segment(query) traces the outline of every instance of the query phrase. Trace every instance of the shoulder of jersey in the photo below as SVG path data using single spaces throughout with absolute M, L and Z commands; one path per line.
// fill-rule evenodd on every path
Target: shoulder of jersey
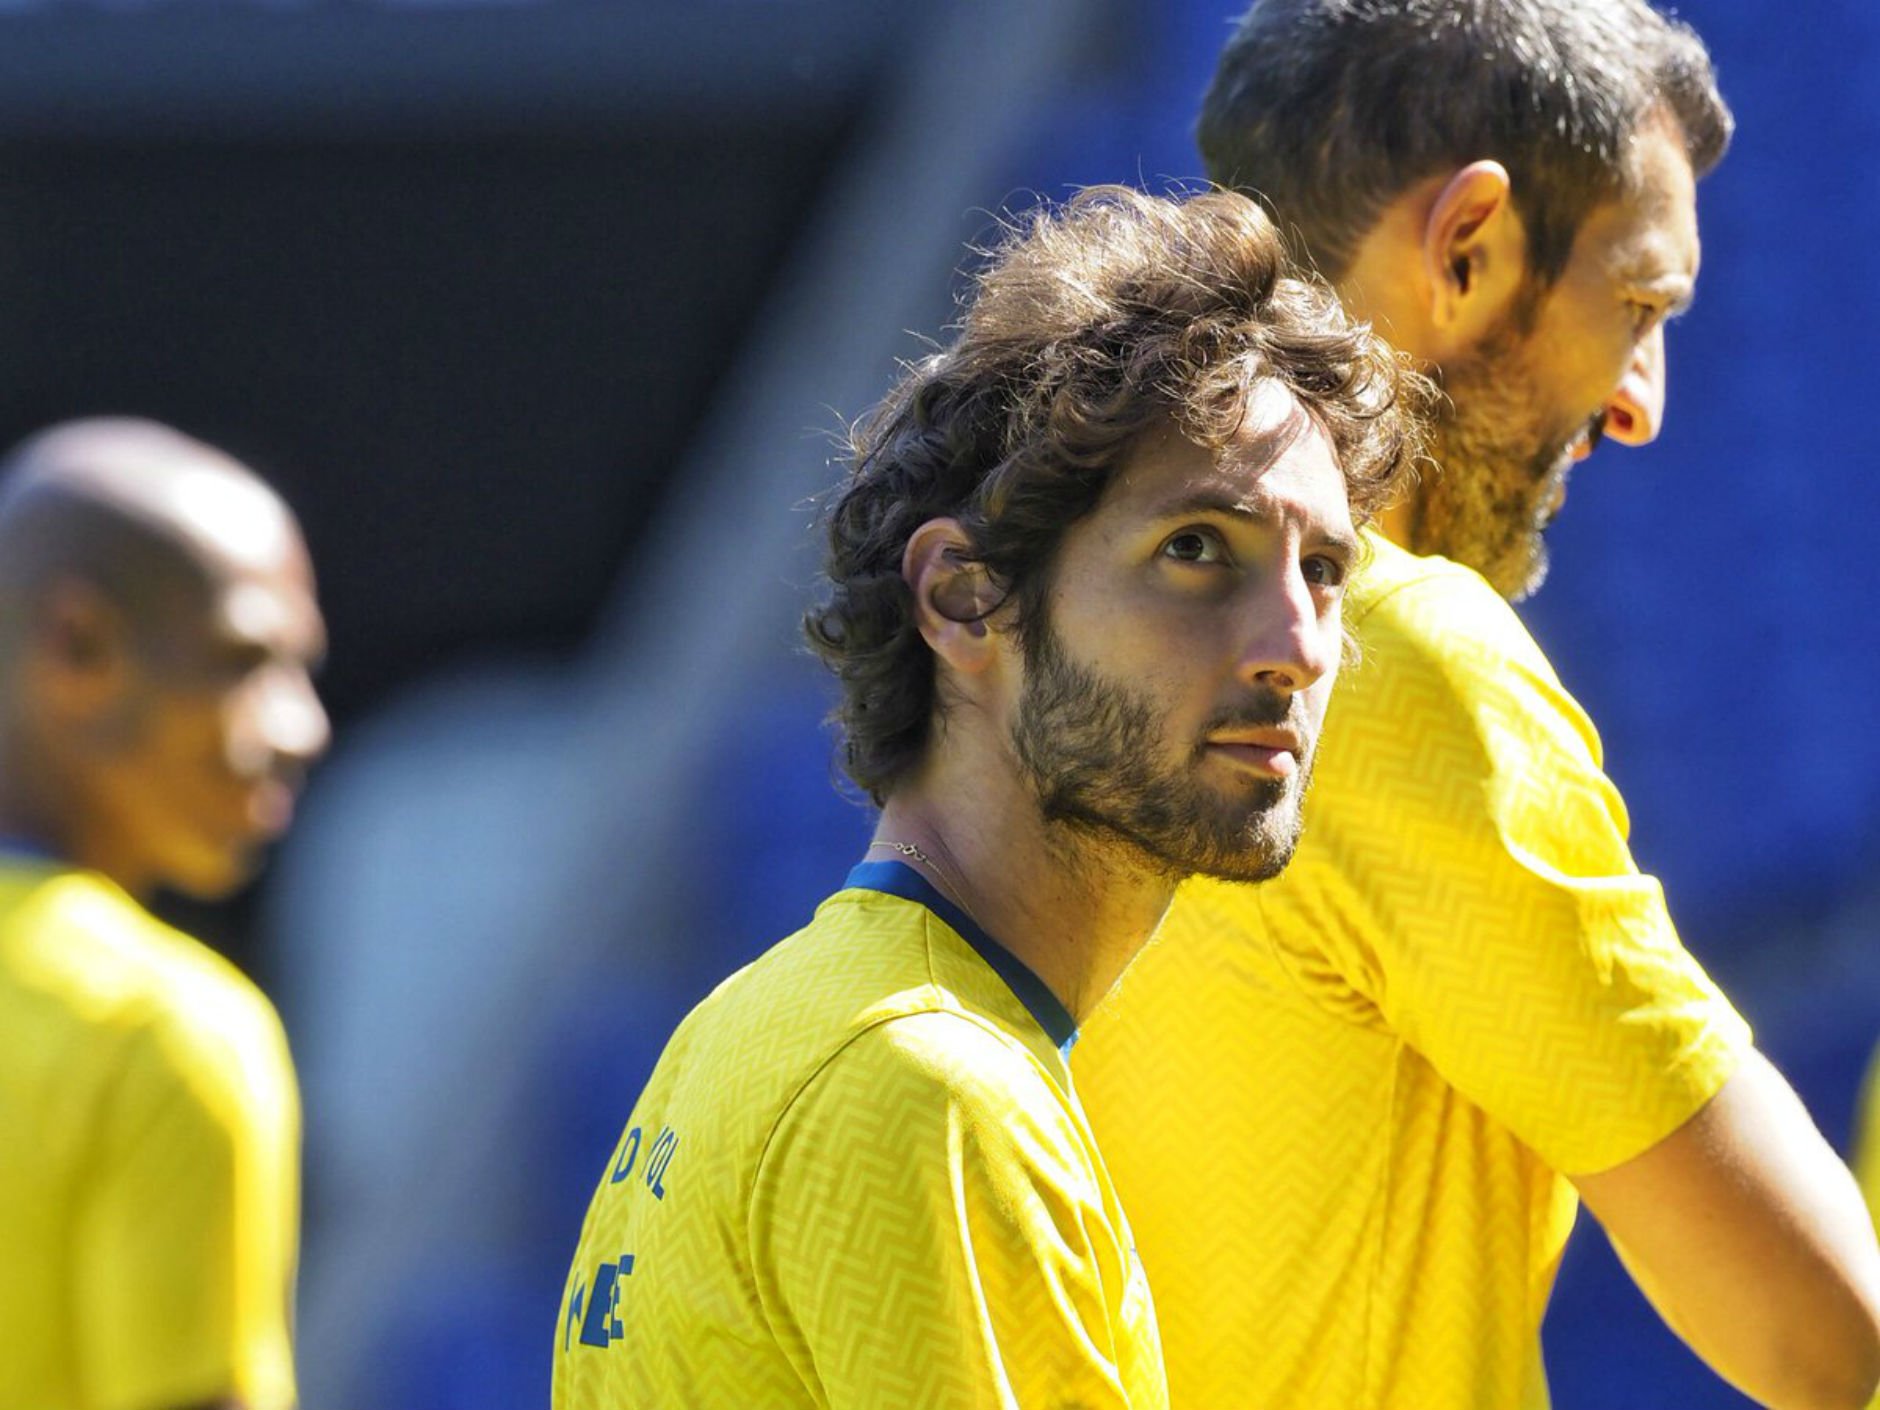
M 701 1078 L 709 1071 L 718 1096 L 762 1101 L 760 1090 L 786 1102 L 825 1063 L 867 1035 L 857 1054 L 938 1073 L 951 1061 L 981 1069 L 997 1053 L 1010 1062 L 1022 1045 L 970 1012 L 931 970 L 926 942 L 928 926 L 938 923 L 924 907 L 897 897 L 850 890 L 825 901 L 812 922 L 724 981 L 686 1017 L 668 1045 L 661 1066 Z
M 1366 529 L 1361 536 L 1366 550 L 1347 600 L 1347 616 L 1359 621 L 1411 590 L 1437 591 L 1462 601 L 1509 611 L 1506 603 L 1477 571 L 1442 555 L 1419 555 L 1399 546 L 1374 529 Z
M 1367 553 L 1347 602 L 1346 622 L 1359 634 L 1361 661 L 1376 653 L 1388 655 L 1407 650 L 1486 665 L 1508 657 L 1551 678 L 1551 668 L 1512 606 L 1473 569 L 1440 555 L 1415 555 L 1368 529 L 1364 535 Z
M 257 986 L 231 962 L 197 940 L 159 921 L 108 881 L 86 873 L 63 871 L 14 889 L 15 903 L 0 914 L 0 952 L 16 986 L 33 989 L 67 1007 L 80 1021 L 118 1027 L 160 1026 L 206 1035 L 245 1052 L 282 1043 L 280 1024 L 272 1004 Z

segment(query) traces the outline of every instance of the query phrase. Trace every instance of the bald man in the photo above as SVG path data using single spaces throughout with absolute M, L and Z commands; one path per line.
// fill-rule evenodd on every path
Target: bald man
M 295 1401 L 289 1325 L 297 1237 L 299 1113 L 292 1068 L 279 1020 L 261 992 L 223 958 L 151 917 L 143 903 L 159 886 L 212 898 L 238 887 L 289 820 L 303 770 L 327 743 L 327 722 L 308 673 L 325 646 L 308 555 L 291 511 L 251 472 L 222 453 L 153 422 L 96 419 L 55 426 L 14 449 L 0 473 L 0 1406 L 53 1410 L 279 1410 Z

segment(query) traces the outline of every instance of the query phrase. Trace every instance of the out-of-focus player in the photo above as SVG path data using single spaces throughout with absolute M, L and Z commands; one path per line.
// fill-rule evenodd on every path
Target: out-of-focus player
M 805 928 L 728 981 L 682 1023 L 656 1068 L 591 1204 L 556 1330 L 553 1403 L 562 1410 L 634 1406 L 1162 1407 L 1167 1397 L 1149 1290 L 1064 1066 L 1079 1025 L 1150 934 L 1179 878 L 1197 871 L 1258 881 L 1289 858 L 1322 709 L 1342 647 L 1341 600 L 1363 520 L 1407 464 L 1421 384 L 1316 286 L 1286 272 L 1280 238 L 1252 201 L 1222 192 L 1179 203 L 1110 187 L 1015 230 L 983 272 L 953 344 L 916 365 L 854 439 L 852 469 L 829 512 L 828 601 L 807 616 L 809 640 L 841 680 L 846 771 L 882 808 L 869 854 Z
M 269 1001 L 225 959 L 154 919 L 141 903 L 158 886 L 212 898 L 236 887 L 287 823 L 304 766 L 324 748 L 329 730 L 308 671 L 325 646 L 308 557 L 292 513 L 259 478 L 218 451 L 153 422 L 103 418 L 59 425 L 22 444 L 0 468 L 0 1404 L 38 1410 L 279 1410 L 295 1401 L 289 1325 L 298 1223 L 299 1104 L 284 1036 Z
M 1772 1406 L 1861 1405 L 1880 1376 L 1880 1261 L 1848 1174 L 1675 933 L 1657 883 L 1637 872 L 1594 731 L 1506 603 L 1536 588 L 1546 568 L 1540 534 L 1564 500 L 1567 472 L 1601 437 L 1634 446 L 1653 439 L 1664 407 L 1664 322 L 1690 299 L 1700 260 L 1693 184 L 1722 154 L 1732 125 L 1698 37 L 1633 0 L 1261 0 L 1229 43 L 1204 106 L 1199 137 L 1215 180 L 1258 192 L 1354 311 L 1439 375 L 1452 403 L 1438 426 L 1436 472 L 1383 528 L 1347 608 L 1365 655 L 1336 691 L 1307 836 L 1288 874 L 1265 889 L 1199 881 L 1178 895 L 1158 941 L 1093 1026 L 1074 1067 L 1159 1299 L 1174 1402 L 1329 1410 L 1508 1410 L 1547 1404 L 1538 1329 L 1579 1198 L 1591 1206 L 1668 1322 L 1724 1377 Z

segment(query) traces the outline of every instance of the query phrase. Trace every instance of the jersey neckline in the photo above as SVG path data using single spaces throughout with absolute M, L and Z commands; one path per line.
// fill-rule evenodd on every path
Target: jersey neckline
M 920 904 L 938 916 L 980 955 L 1019 1000 L 1067 1061 L 1080 1033 L 1075 1018 L 1043 981 L 1013 953 L 987 933 L 919 871 L 901 861 L 885 860 L 857 864 L 848 875 L 846 888 L 877 891 Z
M 0 863 L 28 863 L 42 865 L 64 866 L 64 860 L 49 847 L 16 835 L 0 833 Z

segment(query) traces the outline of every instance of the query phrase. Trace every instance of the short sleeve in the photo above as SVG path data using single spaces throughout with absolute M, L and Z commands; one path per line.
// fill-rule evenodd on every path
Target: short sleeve
M 264 1004 L 259 1014 L 231 1005 L 217 1014 L 223 1029 L 209 1036 L 159 1023 L 137 1034 L 107 1104 L 78 1218 L 74 1255 L 75 1323 L 89 1400 L 101 1410 L 146 1410 L 153 1405 L 204 1403 L 233 1395 L 252 1410 L 286 1410 L 295 1400 L 289 1325 L 298 1228 L 299 1114 L 295 1087 L 278 1021 Z
M 1337 881 L 1337 923 L 1323 925 L 1311 936 L 1367 994 L 1387 1024 L 1457 1088 L 1565 1174 L 1593 1173 L 1631 1159 L 1683 1124 L 1724 1084 L 1749 1040 L 1746 1026 L 1677 938 L 1658 882 L 1640 873 L 1627 847 L 1624 803 L 1601 767 L 1597 736 L 1511 611 L 1479 581 L 1459 571 L 1406 586 L 1369 614 L 1363 624 L 1364 663 L 1339 685 L 1321 752 L 1320 779 L 1308 803 L 1308 829 L 1322 830 Z
M 781 1118 L 761 1163 L 750 1211 L 753 1258 L 765 1312 L 806 1383 L 828 1406 L 1111 1410 L 1167 1404 L 1151 1309 L 1125 1233 L 1107 1214 L 1090 1153 L 1062 1094 L 1005 1039 L 956 1014 L 929 1013 L 897 1019 L 863 1033 L 826 1065 Z M 1132 1328 L 1126 1305 L 1134 1293 L 1141 1299 L 1142 1324 Z

